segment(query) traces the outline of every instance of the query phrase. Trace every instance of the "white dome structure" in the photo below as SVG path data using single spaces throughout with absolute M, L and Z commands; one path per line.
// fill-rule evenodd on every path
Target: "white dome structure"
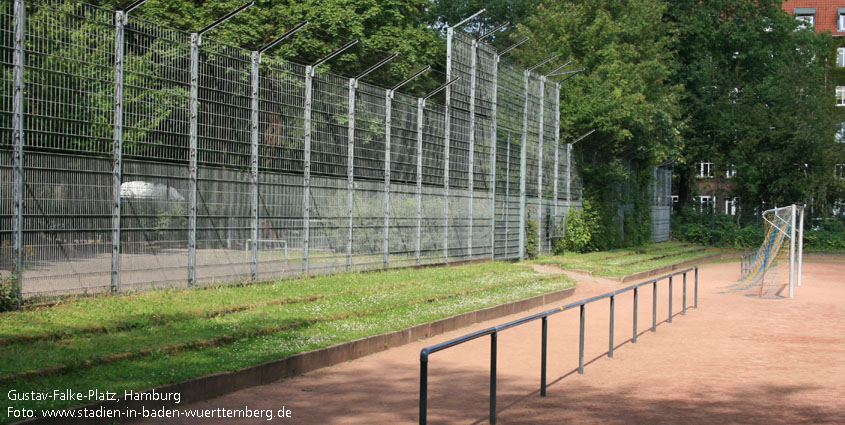
M 133 181 L 122 183 L 120 187 L 120 195 L 121 199 L 134 199 L 157 200 L 184 201 L 185 199 L 175 188 L 162 184 L 143 181 Z

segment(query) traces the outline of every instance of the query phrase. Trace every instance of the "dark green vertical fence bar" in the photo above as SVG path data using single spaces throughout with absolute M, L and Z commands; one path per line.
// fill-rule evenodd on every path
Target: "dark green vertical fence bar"
M 580 323 L 579 346 L 579 366 L 578 370 L 579 374 L 584 374 L 584 351 L 585 341 L 584 337 L 585 329 L 585 304 L 580 305 Z
M 698 308 L 698 293 L 699 283 L 698 274 L 698 269 L 696 266 L 694 274 L 695 279 L 694 286 L 694 304 L 695 308 Z
M 613 358 L 614 342 L 614 324 L 615 302 L 615 296 L 610 296 L 610 308 L 609 331 L 609 344 L 608 357 Z
M 669 277 L 668 292 L 669 292 L 668 305 L 668 322 L 672 324 L 673 302 L 673 282 L 672 277 Z
M 637 323 L 638 319 L 638 288 L 634 288 L 633 299 L 633 332 L 632 343 L 637 343 L 638 329 Z
M 547 345 L 548 323 L 548 317 L 544 316 L 542 319 L 542 330 L 541 353 L 541 381 L 540 396 L 545 398 L 546 394 L 547 356 Z
M 496 421 L 496 386 L 497 364 L 497 333 L 495 332 L 491 334 L 491 347 L 490 370 L 490 384 L 489 417 L 489 421 L 491 425 L 495 425 Z
M 657 282 L 656 279 L 653 283 L 653 309 L 652 332 L 656 332 L 657 318 Z

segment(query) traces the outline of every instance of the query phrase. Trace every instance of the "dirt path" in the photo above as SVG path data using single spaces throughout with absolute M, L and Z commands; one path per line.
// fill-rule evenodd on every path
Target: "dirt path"
M 662 424 L 756 424 L 845 423 L 845 277 L 845 262 L 805 263 L 804 287 L 796 288 L 795 300 L 762 300 L 735 294 L 719 294 L 719 289 L 737 279 L 738 263 L 709 264 L 701 268 L 700 309 L 691 309 L 681 316 L 682 292 L 679 280 L 675 282 L 674 303 L 676 313 L 671 324 L 665 322 L 668 316 L 666 283 L 658 287 L 658 332 L 651 333 L 651 289 L 640 290 L 638 343 L 632 345 L 632 299 L 630 293 L 616 300 L 616 347 L 613 358 L 608 358 L 608 303 L 601 302 L 587 306 L 586 374 L 577 375 L 578 311 L 565 312 L 552 317 L 549 322 L 548 397 L 538 398 L 539 375 L 540 323 L 510 329 L 499 334 L 498 381 L 498 423 L 503 424 Z M 292 417 L 271 422 L 298 424 L 378 424 L 417 423 L 420 348 L 529 314 L 521 313 L 313 372 L 274 384 L 252 388 L 184 408 L 290 409 Z M 430 356 L 429 423 L 487 423 L 489 339 L 483 338 Z M 580 284 L 572 301 L 622 287 L 617 282 L 575 274 Z M 268 423 L 254 419 L 219 419 L 211 423 L 229 424 Z M 171 419 L 157 423 L 201 423 Z M 688 305 L 692 305 L 692 279 L 690 275 Z

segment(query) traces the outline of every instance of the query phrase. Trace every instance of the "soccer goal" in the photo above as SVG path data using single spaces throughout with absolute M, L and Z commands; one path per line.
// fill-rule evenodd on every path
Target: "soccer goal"
M 743 258 L 741 264 L 741 276 L 738 282 L 726 288 L 727 291 L 736 292 L 744 291 L 748 294 L 764 298 L 774 298 L 783 296 L 784 290 L 788 288 L 788 296 L 793 299 L 795 285 L 801 286 L 802 270 L 804 208 L 795 205 L 767 210 L 761 214 L 765 224 L 765 235 L 761 247 L 755 252 Z

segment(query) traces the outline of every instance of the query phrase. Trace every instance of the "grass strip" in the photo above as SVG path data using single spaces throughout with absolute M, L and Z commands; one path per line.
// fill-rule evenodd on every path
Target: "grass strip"
M 42 391 L 46 388 L 72 388 L 76 390 L 99 389 L 113 391 L 138 390 L 180 381 L 217 372 L 240 369 L 244 367 L 345 341 L 397 330 L 462 313 L 571 287 L 571 280 L 561 276 L 508 286 L 497 286 L 462 296 L 420 302 L 362 316 L 312 324 L 267 335 L 248 337 L 222 347 L 208 347 L 171 354 L 156 352 L 141 359 L 124 359 L 110 364 L 93 367 L 89 370 L 73 370 L 65 374 L 35 378 L 0 386 L 0 392 L 17 391 Z M 34 409 L 61 408 L 75 404 L 59 400 L 17 402 L 1 399 L 0 407 L 3 412 L 10 405 Z M 495 281 L 497 276 L 489 274 L 477 277 L 477 282 L 490 287 L 488 282 Z M 0 417 L 0 423 L 12 422 L 9 418 Z
M 125 351 L 103 354 L 92 357 L 71 360 L 63 364 L 22 371 L 0 376 L 0 384 L 31 378 L 37 376 L 45 376 L 66 373 L 70 370 L 77 369 L 89 369 L 96 366 L 112 363 L 122 360 L 130 360 L 148 356 L 155 352 L 162 352 L 173 354 L 188 350 L 230 344 L 240 339 L 255 336 L 271 334 L 287 329 L 295 329 L 308 324 L 345 319 L 352 316 L 362 316 L 408 305 L 432 302 L 488 290 L 497 287 L 506 288 L 527 283 L 522 281 L 516 281 L 505 285 L 497 284 L 471 288 L 449 293 L 441 294 L 420 299 L 414 299 L 396 304 L 383 305 L 363 310 L 344 313 L 327 317 L 318 317 L 301 320 L 294 320 L 283 325 L 277 325 L 262 327 L 253 327 L 234 333 L 226 334 L 215 337 L 199 339 L 149 347 L 145 347 L 132 351 Z M 541 276 L 533 280 L 543 280 L 553 278 L 557 276 Z M 21 358 L 31 359 L 30 355 Z M 75 350 L 71 353 L 77 353 L 81 351 Z
M 73 329 L 58 329 L 48 333 L 25 335 L 21 334 L 7 337 L 0 337 L 0 346 L 19 343 L 29 343 L 46 340 L 62 340 L 80 336 L 97 334 L 123 332 L 147 326 L 158 326 L 172 322 L 183 321 L 199 318 L 209 319 L 228 314 L 238 313 L 264 306 L 277 306 L 281 305 L 315 301 L 347 294 L 360 294 L 370 289 L 357 289 L 316 295 L 305 297 L 290 297 L 256 302 L 245 305 L 238 305 L 210 311 L 163 315 L 159 314 L 151 316 L 149 321 L 119 321 L 107 326 L 80 327 Z M 395 290 L 401 287 L 410 285 L 414 282 L 403 282 L 383 289 Z
M 121 295 L 67 300 L 56 306 L 28 311 L 0 313 L 0 345 L 44 339 L 63 339 L 77 335 L 100 333 L 111 333 L 149 326 L 156 326 L 169 321 L 188 320 L 200 317 L 211 317 L 226 312 L 235 312 L 275 299 L 305 300 L 342 293 L 377 291 L 404 283 L 409 284 L 444 278 L 439 268 L 416 269 L 411 276 L 407 270 L 362 273 L 356 272 L 278 281 L 274 283 L 187 289 L 169 289 Z M 511 270 L 499 263 L 490 263 L 479 268 L 467 269 L 460 267 L 449 267 L 450 278 L 464 278 L 473 273 Z
M 677 252 L 672 252 L 664 254 L 658 256 L 654 256 L 647 259 L 643 260 L 638 259 L 633 261 L 619 263 L 616 265 L 623 266 L 634 265 L 640 263 L 659 260 L 665 258 L 688 254 L 690 253 L 706 251 L 706 248 L 694 248 L 689 250 Z
M 564 269 L 586 270 L 600 276 L 615 277 L 621 277 L 635 273 L 646 271 L 695 259 L 708 256 L 722 251 L 701 246 L 673 242 L 648 245 L 645 250 L 642 247 L 611 251 L 617 254 L 610 257 L 601 253 L 573 254 L 568 253 L 564 256 L 547 256 L 531 261 L 538 264 L 551 264 L 558 265 Z

